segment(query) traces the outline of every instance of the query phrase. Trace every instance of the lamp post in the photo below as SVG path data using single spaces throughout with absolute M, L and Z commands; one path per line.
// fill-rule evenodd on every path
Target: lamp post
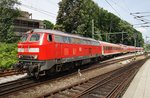
M 146 36 L 145 47 L 145 52 L 147 52 L 147 48 L 148 38 L 150 37 Z
M 94 19 L 92 19 L 92 38 L 94 38 Z
M 134 32 L 134 43 L 135 49 L 136 49 L 136 42 L 137 34 L 138 33 Z M 134 54 L 135 52 L 135 55 L 134 59 L 136 59 L 136 50 L 135 50 Z
M 116 35 L 121 34 L 122 39 L 121 37 L 121 43 L 123 44 L 124 37 L 123 34 L 127 34 L 129 32 L 125 32 L 123 31 L 121 32 L 110 33 L 100 34 L 101 35 L 106 35 L 106 41 L 108 41 L 108 36 L 111 35 Z

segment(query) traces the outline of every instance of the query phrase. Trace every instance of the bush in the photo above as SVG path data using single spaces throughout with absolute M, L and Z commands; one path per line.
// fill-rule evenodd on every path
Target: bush
M 15 64 L 17 61 L 17 44 L 16 43 L 12 44 L 0 43 L 0 68 L 5 68 L 3 69 L 11 68 L 13 64 Z

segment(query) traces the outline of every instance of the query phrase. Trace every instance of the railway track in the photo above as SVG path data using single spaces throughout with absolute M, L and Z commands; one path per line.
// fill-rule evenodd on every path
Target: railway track
M 8 76 L 21 74 L 26 73 L 25 71 L 19 71 L 12 69 L 8 69 L 10 70 L 1 71 L 0 73 L 0 77 L 3 77 Z
M 22 74 L 27 72 L 25 71 L 18 71 L 13 69 L 9 69 L 9 70 L 0 71 L 0 77 L 3 77 L 8 76 Z M 111 60 L 111 63 L 113 63 L 113 61 L 116 62 L 120 60 L 122 60 L 120 59 L 118 60 Z M 125 60 L 126 59 L 128 59 L 133 57 L 135 56 L 130 56 L 132 57 L 126 58 L 124 59 L 125 58 L 121 58 Z M 110 62 L 106 60 L 105 62 L 105 59 L 103 63 L 108 62 Z
M 56 78 L 61 79 L 66 78 L 64 77 L 72 76 L 72 75 L 77 73 L 78 72 L 73 72 L 75 73 L 72 73 L 68 75 L 63 75 L 65 76 L 60 75 L 60 74 L 54 77 L 48 78 L 44 78 L 43 76 L 43 79 L 38 80 L 40 81 L 36 81 L 30 78 L 25 78 L 9 82 L 1 84 L 0 85 L 0 89 L 1 87 L 0 92 L 0 96 L 5 96 L 5 95 L 7 96 L 9 94 L 14 93 L 21 90 L 30 88 L 31 87 L 38 85 L 40 85 L 48 83 L 52 81 L 55 81 Z M 106 62 L 106 61 L 100 64 L 95 65 L 89 68 L 81 70 L 82 72 L 83 74 L 83 72 L 97 68 L 98 68 L 110 65 L 120 61 L 123 61 L 130 58 L 130 59 L 133 57 L 125 57 L 127 58 L 113 60 L 111 61 Z
M 54 91 L 47 94 L 45 94 L 39 97 L 40 98 L 116 98 L 121 95 L 122 95 L 122 93 L 125 89 L 127 85 L 128 85 L 135 75 L 139 69 L 145 61 L 146 60 L 141 60 L 137 62 L 135 62 L 133 63 L 124 68 L 119 69 L 109 73 L 99 76 L 98 76 L 83 83 L 80 83 L 63 88 L 59 90 Z
M 28 85 L 34 83 L 32 82 L 34 81 L 27 78 L 22 78 L 24 79 L 21 79 L 9 82 L 1 84 L 0 85 L 0 89 L 1 87 L 0 92 L 0 96 L 3 95 L 9 94 L 9 93 L 17 91 L 23 89 L 25 87 L 26 87 L 28 87 L 24 85 Z M 24 87 L 23 87 L 23 86 L 24 86 Z

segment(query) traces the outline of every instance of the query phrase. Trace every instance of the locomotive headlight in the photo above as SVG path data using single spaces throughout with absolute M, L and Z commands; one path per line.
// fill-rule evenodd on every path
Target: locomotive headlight
M 18 58 L 21 58 L 23 56 L 19 55 L 18 54 Z
M 35 55 L 33 56 L 35 60 L 36 59 L 38 58 L 38 55 Z

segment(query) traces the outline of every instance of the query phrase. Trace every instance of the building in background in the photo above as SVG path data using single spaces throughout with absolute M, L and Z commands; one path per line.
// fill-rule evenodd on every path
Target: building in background
M 15 19 L 14 22 L 14 31 L 17 36 L 20 36 L 24 33 L 32 29 L 40 28 L 44 28 L 44 24 L 43 21 L 34 19 L 32 19 L 32 14 L 25 11 L 21 11 L 21 16 Z

